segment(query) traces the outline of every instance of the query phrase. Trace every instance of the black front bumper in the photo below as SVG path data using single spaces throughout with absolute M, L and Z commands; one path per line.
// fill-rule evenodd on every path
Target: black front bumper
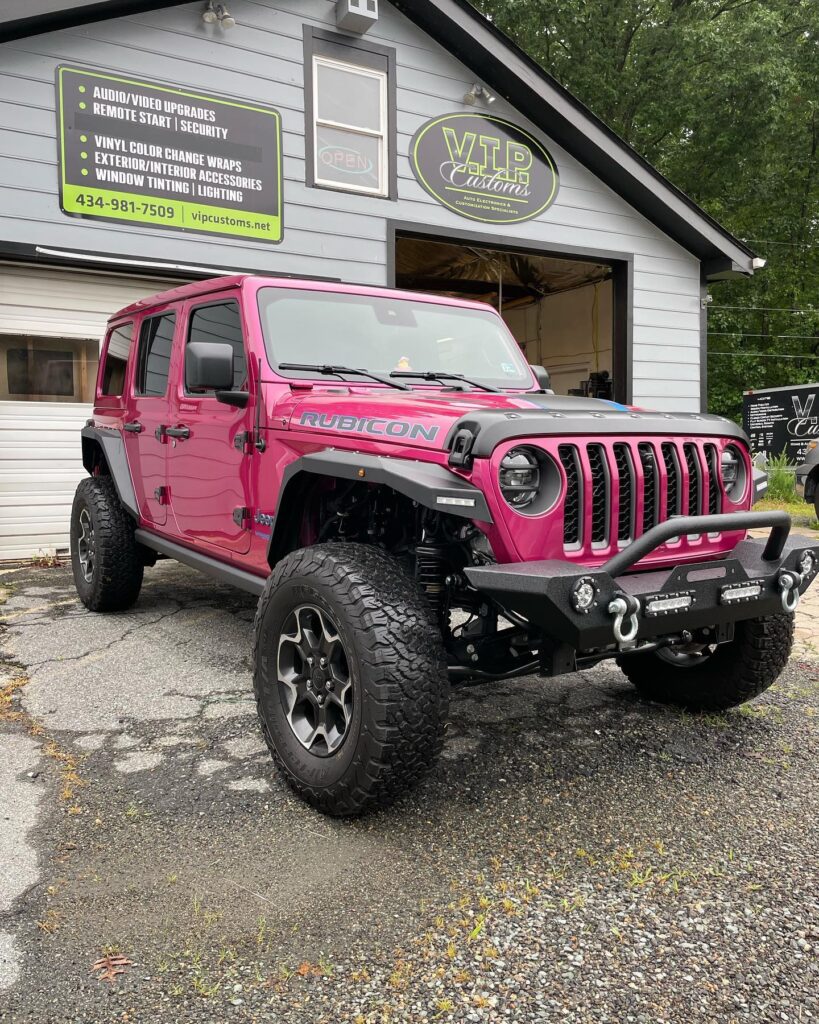
M 789 538 L 790 518 L 784 513 L 746 513 L 726 515 L 676 518 L 652 529 L 599 569 L 588 569 L 559 559 L 468 568 L 465 572 L 471 584 L 502 607 L 524 618 L 552 642 L 567 645 L 577 652 L 599 651 L 614 646 L 624 651 L 637 644 L 715 627 L 718 635 L 731 635 L 720 628 L 741 620 L 785 612 L 815 579 L 819 565 L 819 542 L 805 537 Z M 674 536 L 771 526 L 769 540 L 750 539 L 740 542 L 728 556 L 714 561 L 680 565 L 670 569 L 626 574 L 635 562 Z M 594 595 L 589 608 L 579 608 L 578 592 L 590 593 L 583 585 L 590 584 Z M 804 572 L 806 551 L 813 555 L 810 571 Z

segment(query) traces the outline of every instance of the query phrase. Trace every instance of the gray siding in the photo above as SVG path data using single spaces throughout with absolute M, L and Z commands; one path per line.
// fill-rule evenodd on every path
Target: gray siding
M 330 276 L 358 282 L 387 283 L 387 220 L 406 221 L 439 229 L 478 230 L 508 242 L 515 237 L 534 245 L 622 254 L 633 258 L 633 390 L 636 403 L 662 408 L 698 409 L 700 396 L 700 308 L 699 263 L 540 132 L 558 164 L 562 186 L 556 203 L 537 219 L 515 227 L 472 224 L 436 203 L 413 179 L 406 156 L 411 137 L 420 124 L 439 113 L 465 109 L 461 97 L 477 77 L 384 1 L 379 25 L 367 38 L 397 49 L 398 139 L 398 202 L 305 187 L 302 42 L 302 26 L 334 27 L 334 4 L 329 0 L 233 0 L 230 6 L 238 25 L 226 33 L 207 28 L 201 21 L 199 3 L 47 34 L 0 46 L 0 239 L 55 247 L 118 253 L 188 263 Z M 54 109 L 54 69 L 58 63 L 71 61 L 276 105 L 282 113 L 285 185 L 284 241 L 280 246 L 68 218 L 59 211 Z M 491 111 L 533 129 L 522 114 L 497 100 Z

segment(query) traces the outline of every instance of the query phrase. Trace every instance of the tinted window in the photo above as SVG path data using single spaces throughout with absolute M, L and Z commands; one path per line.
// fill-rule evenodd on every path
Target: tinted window
M 112 331 L 109 338 L 100 394 L 110 396 L 120 396 L 123 392 L 126 369 L 132 341 L 133 323 L 128 323 Z
M 198 308 L 191 312 L 188 342 L 209 343 L 227 343 L 233 347 L 233 390 L 242 390 L 247 378 L 247 371 L 239 309 L 235 303 L 221 303 Z
M 140 332 L 139 359 L 135 393 L 144 396 L 162 397 L 166 394 L 175 323 L 175 313 L 166 313 L 143 321 Z
M 87 402 L 93 401 L 97 372 L 98 342 L 93 340 L 74 340 L 0 334 L 0 400 L 28 401 Z

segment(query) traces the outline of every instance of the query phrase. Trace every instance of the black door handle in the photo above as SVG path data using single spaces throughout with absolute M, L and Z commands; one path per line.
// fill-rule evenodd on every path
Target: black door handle
M 165 435 L 169 437 L 176 438 L 186 439 L 190 437 L 190 428 L 186 426 L 179 427 L 166 427 L 164 431 Z
M 123 429 L 127 432 L 138 433 L 142 432 L 144 428 L 142 424 L 138 421 L 134 421 L 123 424 Z

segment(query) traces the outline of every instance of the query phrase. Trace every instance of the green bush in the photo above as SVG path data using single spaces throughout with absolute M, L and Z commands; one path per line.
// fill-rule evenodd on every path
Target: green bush
M 786 502 L 793 502 L 797 500 L 795 488 L 795 465 L 791 464 L 784 453 L 769 459 L 765 467 L 768 475 L 768 486 L 767 497 L 772 500 Z

